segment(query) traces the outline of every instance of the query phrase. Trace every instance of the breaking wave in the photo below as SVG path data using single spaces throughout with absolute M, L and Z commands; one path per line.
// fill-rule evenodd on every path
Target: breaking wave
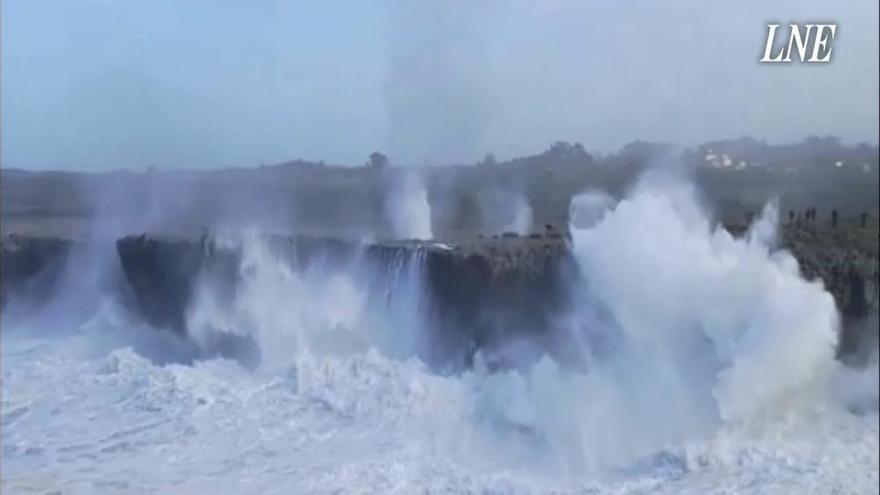
M 478 352 L 466 370 L 437 369 L 427 357 L 434 329 L 418 253 L 379 267 L 357 255 L 344 261 L 330 257 L 295 267 L 253 234 L 229 239 L 242 247 L 238 286 L 230 294 L 203 279 L 186 314 L 191 343 L 147 328 L 115 304 L 107 302 L 93 318 L 71 331 L 48 336 L 22 330 L 3 335 L 3 485 L 14 491 L 41 493 L 51 489 L 136 493 L 153 491 L 277 493 L 345 490 L 507 493 L 586 492 L 674 493 L 875 490 L 878 479 L 876 359 L 866 371 L 846 368 L 833 358 L 839 321 L 832 297 L 817 283 L 801 279 L 795 258 L 773 246 L 777 211 L 771 203 L 742 239 L 713 224 L 689 183 L 646 180 L 622 201 L 589 192 L 572 201 L 571 249 L 580 272 L 570 312 L 559 315 L 554 337 L 570 349 L 571 359 L 555 360 L 537 340 L 516 341 L 541 355 L 497 369 Z M 248 341 L 258 359 L 157 360 L 183 346 L 210 347 L 221 334 Z M 422 218 L 406 231 L 425 235 Z

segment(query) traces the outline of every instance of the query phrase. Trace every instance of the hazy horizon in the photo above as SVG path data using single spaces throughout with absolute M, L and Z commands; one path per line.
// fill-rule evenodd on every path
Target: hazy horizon
M 501 160 L 536 153 L 557 139 L 582 143 L 588 150 L 608 152 L 634 140 L 666 142 L 686 147 L 710 140 L 748 136 L 774 143 L 797 142 L 809 135 L 836 135 L 847 143 L 878 143 L 878 2 L 782 1 L 769 5 L 753 0 L 733 4 L 687 1 L 602 4 L 559 0 L 538 4 L 527 2 L 407 2 L 391 0 L 368 5 L 328 2 L 242 4 L 200 1 L 179 4 L 170 1 L 114 3 L 105 0 L 33 1 L 2 4 L 2 166 L 18 168 L 97 171 L 110 169 L 247 167 L 299 158 L 351 166 L 362 164 L 372 150 L 384 151 L 394 164 L 431 165 L 474 162 L 490 151 Z M 806 22 L 819 20 L 839 23 L 830 64 L 759 65 L 768 22 Z

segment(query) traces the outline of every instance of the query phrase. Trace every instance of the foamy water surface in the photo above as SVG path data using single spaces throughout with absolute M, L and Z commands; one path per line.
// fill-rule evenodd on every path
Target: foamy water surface
M 220 357 L 196 361 L 174 357 L 186 344 L 148 328 L 108 299 L 87 322 L 68 327 L 4 325 L 2 348 L 2 488 L 10 493 L 694 493 L 877 493 L 878 480 L 877 365 L 849 370 L 833 359 L 838 317 L 832 300 L 820 285 L 802 280 L 792 257 L 772 248 L 774 210 L 770 207 L 744 240 L 712 227 L 688 187 L 642 188 L 620 203 L 588 194 L 573 202 L 573 250 L 584 279 L 573 314 L 559 316 L 582 359 L 576 367 L 545 357 L 492 373 L 479 360 L 467 371 L 432 370 L 419 359 L 420 303 L 417 265 L 391 278 L 398 291 L 379 308 L 365 292 L 369 285 L 349 271 L 297 273 L 280 265 L 258 246 L 245 243 L 244 280 L 231 304 L 212 303 L 210 288 L 204 288 L 186 317 L 197 345 L 202 326 L 246 335 L 257 343 L 265 359 L 254 369 Z M 608 337 L 601 351 L 590 337 L 598 332 Z

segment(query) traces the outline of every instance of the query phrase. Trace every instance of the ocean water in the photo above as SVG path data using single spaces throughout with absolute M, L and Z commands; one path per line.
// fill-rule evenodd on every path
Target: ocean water
M 876 359 L 865 369 L 844 368 L 833 356 L 838 320 L 832 299 L 819 284 L 800 279 L 794 259 L 773 247 L 775 209 L 770 205 L 743 240 L 714 227 L 688 184 L 646 184 L 618 204 L 589 193 L 573 201 L 572 243 L 582 277 L 574 312 L 561 316 L 564 337 L 581 355 L 577 366 L 544 356 L 501 371 L 483 365 L 479 355 L 470 369 L 452 372 L 427 366 L 418 353 L 422 322 L 418 259 L 382 280 L 397 289 L 380 304 L 374 302 L 375 274 L 346 267 L 295 272 L 277 260 L 253 238 L 244 240 L 243 281 L 232 304 L 218 304 L 206 286 L 186 315 L 194 338 L 189 343 L 147 327 L 107 297 L 88 320 L 58 327 L 44 319 L 4 326 L 0 341 L 2 381 L 2 490 L 6 493 L 580 493 L 585 494 L 878 493 L 878 372 Z M 256 368 L 223 358 L 190 359 L 205 328 L 247 335 L 257 343 L 264 358 Z
M 876 410 L 855 414 L 835 404 L 815 404 L 776 411 L 751 422 L 724 424 L 715 432 L 602 471 L 577 468 L 577 446 L 553 445 L 553 439 L 495 415 L 485 402 L 492 399 L 509 407 L 508 416 L 519 418 L 524 426 L 535 413 L 527 390 L 541 374 L 437 376 L 415 360 L 397 361 L 369 351 L 337 359 L 303 355 L 275 370 L 246 370 L 234 361 L 214 359 L 191 365 L 155 365 L 128 347 L 100 350 L 87 329 L 62 336 L 38 339 L 4 334 L 2 345 L 3 489 L 5 493 L 691 493 L 876 493 L 878 481 L 878 418 Z M 569 408 L 564 398 L 550 407 Z M 868 383 L 877 369 L 863 371 Z M 507 400 L 494 395 L 520 394 Z

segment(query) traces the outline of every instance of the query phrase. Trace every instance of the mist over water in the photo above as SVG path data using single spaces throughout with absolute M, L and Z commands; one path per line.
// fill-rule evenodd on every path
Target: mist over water
M 432 363 L 430 346 L 456 329 L 436 326 L 425 290 L 424 265 L 418 250 L 379 267 L 358 252 L 348 258 L 318 257 L 302 267 L 283 257 L 256 231 L 217 240 L 242 248 L 235 290 L 226 290 L 205 274 L 185 315 L 192 339 L 185 343 L 148 328 L 107 300 L 86 323 L 40 335 L 23 328 L 3 335 L 3 481 L 21 492 L 40 492 L 61 486 L 95 492 L 146 492 L 173 486 L 181 492 L 288 492 L 361 488 L 365 491 L 496 492 L 687 493 L 728 492 L 873 490 L 878 480 L 876 359 L 867 370 L 848 369 L 833 359 L 839 323 L 833 299 L 819 283 L 803 280 L 793 256 L 773 246 L 778 212 L 770 203 L 743 238 L 735 238 L 712 221 L 689 182 L 648 176 L 619 202 L 601 193 L 585 193 L 571 201 L 571 249 L 580 275 L 572 289 L 574 304 L 547 333 L 571 351 L 565 359 L 553 359 L 541 340 L 520 335 L 510 343 L 508 367 L 492 368 L 479 353 L 470 369 L 452 371 Z M 424 187 L 413 174 L 392 193 L 387 214 L 398 238 L 431 239 L 430 208 Z M 255 359 L 205 358 L 218 335 L 235 335 L 254 348 Z M 158 360 L 174 350 L 196 360 Z

